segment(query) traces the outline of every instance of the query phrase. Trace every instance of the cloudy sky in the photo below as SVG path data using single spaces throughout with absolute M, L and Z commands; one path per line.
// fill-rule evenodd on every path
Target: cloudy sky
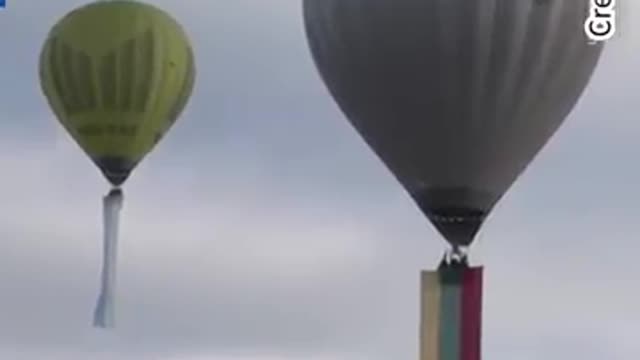
M 108 190 L 104 180 L 55 121 L 38 89 L 37 56 L 47 31 L 60 16 L 86 0 L 9 1 L 8 8 L 0 13 L 2 41 L 0 103 L 0 164 L 3 169 L 0 192 L 0 359 L 29 360 L 292 360 L 388 360 L 417 358 L 418 300 L 419 271 L 436 266 L 444 244 L 397 183 L 343 119 L 315 72 L 302 31 L 299 0 L 159 0 L 155 2 L 175 15 L 192 36 L 200 75 L 192 101 L 180 122 L 127 183 L 120 254 L 118 328 L 113 332 L 96 331 L 89 326 L 99 278 L 101 247 L 100 197 Z M 494 360 L 532 359 L 637 360 L 640 348 L 637 338 L 640 269 L 634 262 L 639 242 L 640 174 L 637 158 L 640 45 L 640 6 L 631 8 L 631 0 L 620 5 L 620 30 L 610 44 L 586 93 L 559 132 L 502 201 L 482 231 L 475 258 L 487 265 L 484 336 L 484 357 Z

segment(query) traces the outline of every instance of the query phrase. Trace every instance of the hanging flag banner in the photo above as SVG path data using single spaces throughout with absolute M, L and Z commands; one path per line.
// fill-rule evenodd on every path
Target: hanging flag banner
M 420 360 L 481 360 L 482 283 L 483 267 L 470 267 L 458 264 L 450 265 L 445 264 L 435 271 L 423 271 L 421 275 L 421 313 L 420 336 Z

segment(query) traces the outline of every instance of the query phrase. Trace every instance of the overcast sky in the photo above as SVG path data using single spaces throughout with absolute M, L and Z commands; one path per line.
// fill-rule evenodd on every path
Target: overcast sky
M 0 236 L 0 359 L 27 360 L 300 360 L 417 360 L 419 270 L 435 267 L 444 248 L 443 241 L 380 162 L 346 122 L 321 83 L 310 58 L 302 29 L 300 0 L 159 0 L 154 2 L 175 15 L 191 35 L 197 55 L 198 81 L 191 103 L 171 133 L 141 165 L 127 183 L 120 252 L 118 326 L 115 332 L 96 331 L 89 326 L 98 286 L 101 254 L 101 197 L 108 189 L 105 180 L 54 120 L 38 87 L 37 58 L 48 29 L 66 12 L 87 1 L 71 0 L 47 1 L 9 1 L 8 8 L 0 12 L 1 55 L 0 118 Z M 619 34 L 610 42 L 587 91 L 562 128 L 499 205 L 481 233 L 475 257 L 487 266 L 483 343 L 485 358 L 493 360 L 573 359 L 592 360 L 637 360 L 640 350 L 637 331 L 640 320 L 640 269 L 635 262 L 638 253 L 640 203 L 638 154 L 640 85 L 640 5 L 622 2 Z

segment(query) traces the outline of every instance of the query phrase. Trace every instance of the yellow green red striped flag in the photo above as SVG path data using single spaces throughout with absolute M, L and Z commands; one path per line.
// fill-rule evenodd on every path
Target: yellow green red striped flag
M 444 267 L 436 271 L 423 271 L 421 275 L 421 297 L 420 360 L 481 360 L 482 277 L 483 267 L 459 267 Z

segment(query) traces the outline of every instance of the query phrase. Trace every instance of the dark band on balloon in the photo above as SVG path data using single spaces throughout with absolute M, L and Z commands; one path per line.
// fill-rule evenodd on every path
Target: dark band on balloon
M 193 51 L 191 47 L 186 47 L 187 57 L 187 65 L 183 77 L 181 89 L 172 108 L 171 106 L 169 117 L 168 116 L 169 125 L 173 125 L 184 108 L 193 90 L 195 78 L 195 64 Z
M 119 136 L 134 137 L 138 134 L 139 130 L 139 125 L 121 124 L 118 125 L 114 124 L 105 124 L 107 125 L 91 123 L 90 124 L 84 125 L 77 128 L 78 133 L 84 137 L 101 136 L 106 136 L 104 135 L 112 136 L 117 135 Z
M 77 64 L 78 72 L 78 76 L 75 77 L 76 85 L 80 92 L 84 109 L 95 109 L 98 105 L 98 97 L 95 84 L 94 75 L 94 66 L 90 56 L 83 52 L 77 52 L 76 55 L 75 60 Z
M 130 112 L 132 109 L 134 100 L 133 97 L 133 90 L 136 80 L 135 74 L 137 53 L 136 55 L 136 39 L 128 39 L 123 46 L 119 58 L 120 65 L 119 66 L 120 86 L 119 101 L 121 110 L 125 112 Z
M 142 70 L 135 74 L 137 87 L 136 86 L 135 103 L 135 109 L 140 112 L 146 111 L 149 105 L 152 91 L 153 75 L 153 62 L 156 57 L 155 48 L 156 39 L 152 30 L 147 30 L 139 42 L 142 44 L 139 46 L 138 61 L 135 68 Z

